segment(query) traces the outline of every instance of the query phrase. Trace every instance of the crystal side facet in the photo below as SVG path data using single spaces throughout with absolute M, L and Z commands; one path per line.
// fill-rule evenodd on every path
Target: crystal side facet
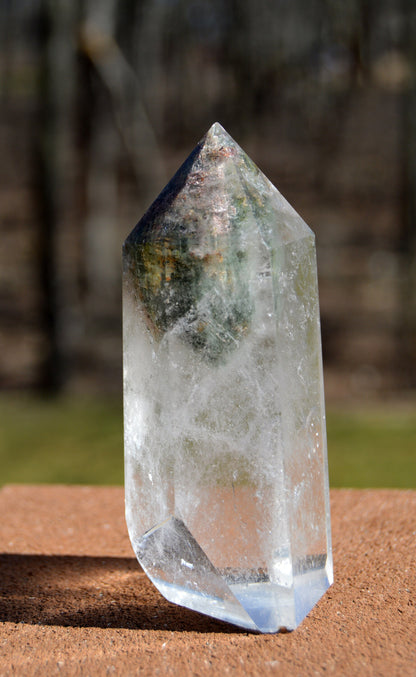
M 148 576 L 168 600 L 248 629 L 270 632 L 296 628 L 332 582 L 332 564 L 319 310 L 314 235 L 305 222 L 218 123 L 213 125 L 125 241 L 123 253 L 123 307 L 126 518 L 134 550 Z

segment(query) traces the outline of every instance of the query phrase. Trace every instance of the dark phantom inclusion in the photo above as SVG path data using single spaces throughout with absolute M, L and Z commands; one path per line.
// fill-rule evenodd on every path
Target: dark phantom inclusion
M 235 174 L 233 183 L 239 183 L 235 164 L 241 161 L 229 145 L 225 133 L 222 142 L 207 150 L 204 137 L 146 213 L 126 241 L 124 247 L 125 256 L 137 293 L 148 318 L 148 325 L 156 337 L 161 337 L 166 332 L 172 330 L 209 360 L 216 360 L 226 351 L 237 346 L 249 327 L 253 312 L 249 280 L 249 240 L 247 236 L 248 216 L 252 212 L 242 186 L 231 195 L 227 190 L 226 183 L 230 173 Z

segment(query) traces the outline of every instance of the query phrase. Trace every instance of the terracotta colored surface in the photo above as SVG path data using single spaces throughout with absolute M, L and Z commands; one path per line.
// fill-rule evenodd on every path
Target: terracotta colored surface
M 150 584 L 133 557 L 124 523 L 122 489 L 54 486 L 9 486 L 0 491 L 0 675 L 137 675 L 239 675 L 416 675 L 416 492 L 336 490 L 331 493 L 336 583 L 294 633 L 256 636 L 167 603 Z

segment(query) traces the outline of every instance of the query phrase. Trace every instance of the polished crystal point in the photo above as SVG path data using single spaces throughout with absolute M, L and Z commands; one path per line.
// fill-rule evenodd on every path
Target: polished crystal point
M 313 232 L 218 122 L 214 124 L 123 243 L 123 287 L 126 518 L 133 548 L 145 572 L 167 600 L 248 629 L 267 632 L 296 628 L 332 582 L 332 568 L 324 402 L 315 244 Z

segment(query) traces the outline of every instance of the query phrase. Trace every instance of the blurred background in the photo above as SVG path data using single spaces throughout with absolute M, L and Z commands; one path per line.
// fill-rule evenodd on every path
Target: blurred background
M 126 235 L 211 124 L 218 119 L 316 232 L 320 289 L 331 481 L 334 486 L 416 486 L 416 4 L 409 0 L 45 0 L 0 0 L 0 482 L 122 482 L 121 365 L 121 245 Z

